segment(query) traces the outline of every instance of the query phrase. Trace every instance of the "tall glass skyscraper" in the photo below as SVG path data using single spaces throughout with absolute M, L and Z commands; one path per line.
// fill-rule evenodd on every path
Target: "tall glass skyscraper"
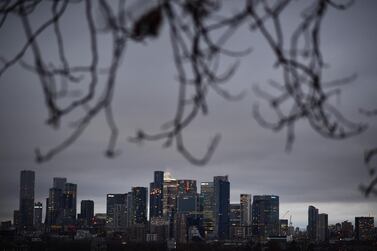
M 40 229 L 42 225 L 42 215 L 43 207 L 41 202 L 36 202 L 34 205 L 34 225 L 35 229 Z
M 230 184 L 228 180 L 228 176 L 215 176 L 214 179 L 215 206 L 215 232 L 218 239 L 224 240 L 229 238 L 229 223 L 230 201 Z
M 146 224 L 147 220 L 147 196 L 148 192 L 147 191 L 147 187 L 133 187 L 132 190 L 132 213 L 133 217 L 132 224 Z
M 308 236 L 310 241 L 315 242 L 317 238 L 317 232 L 318 216 L 319 210 L 313 206 L 311 204 L 308 208 L 308 223 L 307 230 Z
M 252 199 L 251 194 L 241 194 L 240 197 L 241 223 L 242 226 L 251 226 L 252 219 L 251 218 L 251 205 Z
M 150 185 L 150 221 L 153 222 L 155 218 L 162 218 L 163 216 L 163 190 L 164 176 L 164 172 L 162 171 L 155 171 L 154 174 L 154 180 Z
M 189 213 L 193 213 L 197 211 L 197 200 L 198 202 L 197 195 L 197 191 L 196 180 L 178 180 L 178 185 L 177 206 L 177 212 L 185 214 Z
M 201 208 L 203 212 L 203 224 L 204 232 L 206 239 L 211 238 L 214 232 L 215 222 L 215 200 L 214 187 L 214 183 L 212 182 L 202 182 L 201 185 L 200 198 L 201 204 Z
M 88 226 L 91 225 L 92 220 L 94 216 L 94 201 L 90 200 L 82 200 L 81 202 L 80 217 L 83 221 L 84 225 Z
M 19 226 L 21 230 L 27 230 L 32 229 L 33 225 L 34 203 L 34 191 L 35 179 L 35 175 L 34 171 L 28 170 L 22 170 L 20 176 L 20 180 L 19 215 Z
M 74 224 L 76 220 L 77 204 L 77 185 L 72 183 L 66 183 L 65 185 L 65 189 L 63 195 L 64 215 L 64 223 L 67 224 Z
M 279 236 L 279 197 L 274 195 L 258 195 L 253 197 L 252 212 L 252 235 L 260 239 L 264 239 L 270 236 Z
M 106 225 L 108 228 L 116 230 L 125 227 L 126 223 L 126 216 L 127 198 L 127 194 L 107 194 L 106 209 Z M 122 213 L 120 209 L 124 208 L 124 212 Z

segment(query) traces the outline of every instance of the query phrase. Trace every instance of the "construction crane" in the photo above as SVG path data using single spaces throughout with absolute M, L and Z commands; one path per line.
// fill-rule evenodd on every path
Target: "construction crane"
M 291 211 L 288 210 L 283 214 L 282 219 L 284 219 L 284 217 Z

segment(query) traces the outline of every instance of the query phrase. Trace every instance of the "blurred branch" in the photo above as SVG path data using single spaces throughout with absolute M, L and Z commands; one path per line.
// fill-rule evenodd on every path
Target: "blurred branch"
M 355 80 L 355 74 L 330 81 L 323 80 L 323 72 L 326 67 L 321 49 L 321 29 L 323 19 L 330 8 L 343 10 L 351 6 L 353 1 L 340 3 L 329 0 L 310 1 L 309 6 L 302 11 L 302 17 L 292 34 L 287 34 L 280 17 L 294 1 L 290 0 L 274 1 L 245 0 L 245 6 L 238 13 L 226 14 L 221 0 L 162 0 L 150 2 L 120 0 L 116 1 L 100 0 L 96 2 L 89 0 L 56 0 L 48 1 L 6 0 L 0 3 L 0 29 L 5 26 L 10 15 L 20 19 L 26 38 L 20 50 L 11 58 L 0 57 L 0 77 L 10 68 L 18 63 L 23 67 L 37 75 L 41 84 L 48 113 L 47 124 L 57 129 L 62 120 L 77 111 L 81 114 L 78 120 L 74 123 L 71 133 L 61 143 L 45 152 L 36 149 L 36 159 L 40 162 L 49 160 L 75 142 L 82 134 L 93 119 L 103 111 L 106 119 L 110 134 L 105 155 L 112 158 L 119 152 L 116 148 L 119 132 L 112 109 L 112 103 L 117 74 L 122 60 L 125 56 L 127 42 L 140 43 L 160 36 L 163 26 L 167 25 L 178 84 L 177 106 L 172 119 L 162 125 L 160 131 L 152 133 L 139 129 L 131 141 L 135 142 L 152 141 L 162 141 L 164 147 L 175 147 L 178 152 L 190 162 L 196 165 L 204 165 L 209 161 L 219 143 L 221 136 L 217 133 L 209 141 L 208 146 L 201 157 L 194 156 L 185 143 L 184 133 L 195 119 L 209 114 L 208 95 L 213 92 L 229 101 L 240 100 L 246 92 L 233 94 L 223 86 L 237 71 L 241 58 L 251 53 L 251 47 L 240 51 L 234 51 L 225 46 L 239 29 L 246 26 L 252 32 L 259 32 L 270 47 L 276 59 L 274 67 L 282 71 L 282 81 L 269 80 L 269 84 L 276 92 L 270 93 L 258 87 L 254 88 L 255 93 L 268 104 L 277 117 L 275 121 L 268 121 L 261 112 L 259 104 L 253 105 L 253 116 L 260 125 L 274 131 L 287 130 L 286 147 L 287 151 L 291 150 L 294 142 L 296 123 L 300 120 L 307 120 L 312 128 L 322 136 L 333 139 L 342 139 L 357 135 L 366 130 L 366 125 L 351 122 L 334 106 L 330 103 L 332 97 L 340 95 L 341 86 Z M 74 65 L 67 55 L 66 37 L 62 28 L 64 15 L 71 4 L 84 5 L 85 10 L 84 17 L 88 33 L 88 46 L 91 56 L 87 64 Z M 111 60 L 105 67 L 100 68 L 98 41 L 99 33 L 111 37 L 112 48 L 110 52 Z M 39 36 L 47 31 L 52 35 L 51 43 L 56 43 L 58 62 L 50 63 L 39 43 Z M 52 7 L 48 9 L 50 16 L 36 28 L 32 20 L 36 10 L 43 9 L 46 5 Z M 225 58 L 230 58 L 235 61 L 220 73 L 219 64 Z M 31 51 L 33 63 L 26 62 L 23 58 L 27 51 Z M 95 6 L 100 14 L 100 19 L 95 20 L 94 14 Z M 376 111 L 361 111 L 367 115 L 375 115 Z M 103 88 L 103 92 L 99 94 L 99 88 Z

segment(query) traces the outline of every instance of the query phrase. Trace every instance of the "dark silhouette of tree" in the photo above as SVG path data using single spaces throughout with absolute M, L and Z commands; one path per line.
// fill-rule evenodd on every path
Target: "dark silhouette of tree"
M 321 49 L 321 24 L 329 9 L 346 10 L 354 1 L 317 0 L 308 2 L 308 7 L 302 10 L 302 17 L 291 34 L 285 34 L 280 15 L 296 1 L 289 0 L 273 1 L 245 0 L 243 8 L 238 13 L 226 14 L 221 0 L 160 0 L 156 1 L 60 0 L 43 1 L 39 0 L 5 0 L 0 2 L 0 30 L 11 15 L 21 21 L 26 40 L 18 52 L 12 58 L 1 58 L 0 69 L 0 77 L 12 66 L 19 64 L 37 75 L 43 91 L 45 103 L 48 113 L 47 124 L 57 129 L 67 115 L 80 110 L 84 114 L 74 123 L 72 131 L 63 141 L 45 152 L 36 149 L 36 161 L 41 162 L 49 160 L 75 142 L 99 113 L 104 112 L 111 135 L 108 142 L 106 155 L 111 158 L 118 153 L 116 146 L 118 135 L 118 128 L 113 115 L 112 102 L 118 72 L 121 68 L 121 60 L 126 57 L 127 45 L 131 43 L 140 43 L 159 36 L 163 26 L 167 26 L 179 88 L 176 111 L 172 119 L 163 125 L 161 132 L 151 133 L 139 129 L 130 140 L 134 142 L 153 141 L 161 141 L 164 147 L 175 147 L 177 151 L 193 164 L 203 165 L 208 162 L 220 141 L 220 134 L 216 134 L 210 141 L 207 149 L 202 157 L 194 156 L 185 145 L 183 135 L 185 130 L 200 114 L 207 115 L 209 111 L 208 94 L 214 92 L 228 100 L 240 100 L 245 93 L 231 94 L 223 85 L 235 74 L 239 60 L 250 54 L 251 50 L 235 51 L 225 48 L 226 43 L 239 28 L 247 27 L 249 31 L 260 33 L 271 49 L 276 59 L 275 66 L 277 71 L 281 71 L 282 79 L 267 82 L 278 91 L 277 95 L 265 91 L 259 85 L 253 89 L 269 106 L 277 116 L 277 121 L 267 121 L 259 109 L 259 103 L 253 106 L 253 116 L 261 126 L 276 131 L 287 130 L 286 149 L 291 150 L 295 135 L 295 124 L 300 120 L 308 121 L 313 130 L 325 137 L 335 139 L 342 139 L 357 135 L 366 130 L 367 125 L 351 122 L 329 101 L 335 96 L 339 95 L 341 86 L 354 80 L 356 74 L 329 81 L 323 78 L 323 71 L 326 66 Z M 87 26 L 91 56 L 86 65 L 75 65 L 67 58 L 65 43 L 66 38 L 61 29 L 62 18 L 70 5 L 83 5 L 85 10 L 83 16 Z M 58 63 L 50 63 L 38 41 L 40 35 L 51 31 L 58 49 Z M 100 58 L 98 49 L 99 35 L 111 36 L 112 48 L 108 53 L 112 57 L 106 68 L 99 67 Z M 49 5 L 51 16 L 37 27 L 31 20 L 31 16 L 40 8 Z M 225 57 L 235 58 L 234 63 L 224 72 L 219 72 L 219 62 Z M 365 161 L 367 165 L 376 153 L 376 148 L 366 152 Z M 24 61 L 23 57 L 28 50 L 32 53 L 34 62 L 30 63 Z M 366 194 L 370 194 L 377 182 L 377 177 L 365 190 Z M 77 96 L 72 87 L 78 85 L 82 86 L 83 93 Z M 100 94 L 99 81 L 104 81 L 104 90 Z M 140 15 L 134 15 L 135 10 L 143 10 Z

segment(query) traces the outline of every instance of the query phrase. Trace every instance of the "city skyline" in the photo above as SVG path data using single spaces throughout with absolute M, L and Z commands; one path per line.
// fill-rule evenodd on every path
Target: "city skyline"
M 228 102 L 214 95 L 209 97 L 209 116 L 201 118 L 189 127 L 184 137 L 188 146 L 199 156 L 204 152 L 210 139 L 218 132 L 222 134 L 222 139 L 211 160 L 206 166 L 200 167 L 191 164 L 173 149 L 163 149 L 160 143 L 132 144 L 128 140 L 139 128 L 155 132 L 163 124 L 171 119 L 176 107 L 177 84 L 171 50 L 168 46 L 169 37 L 165 28 L 160 37 L 145 44 L 130 44 L 123 65 L 123 69 L 117 77 L 118 86 L 115 92 L 113 109 L 120 131 L 118 150 L 120 154 L 109 160 L 103 155 L 109 135 L 103 114 L 96 118 L 78 141 L 51 161 L 41 164 L 36 163 L 34 151 L 38 146 L 43 152 L 62 141 L 70 132 L 70 125 L 78 119 L 73 116 L 62 122 L 60 130 L 50 129 L 45 123 L 48 116 L 38 78 L 18 64 L 2 75 L 0 86 L 0 137 L 2 141 L 0 148 L 0 220 L 11 219 L 13 210 L 19 206 L 19 171 L 26 169 L 35 171 L 35 201 L 45 202 L 53 177 L 66 177 L 71 183 L 78 184 L 77 200 L 94 200 L 96 213 L 106 213 L 106 194 L 126 192 L 137 186 L 149 187 L 154 170 L 170 171 L 177 178 L 196 179 L 198 188 L 201 182 L 211 181 L 214 175 L 230 175 L 230 203 L 239 202 L 239 194 L 275 194 L 280 196 L 280 213 L 290 210 L 294 224 L 305 229 L 307 222 L 307 206 L 313 205 L 329 215 L 329 224 L 345 220 L 354 221 L 354 216 L 377 215 L 377 198 L 372 196 L 365 198 L 358 185 L 369 183 L 368 169 L 363 162 L 364 150 L 375 146 L 377 131 L 376 120 L 368 121 L 370 128 L 364 134 L 341 141 L 326 139 L 314 132 L 305 121 L 296 124 L 296 136 L 291 153 L 285 152 L 286 132 L 273 133 L 261 127 L 251 116 L 253 103 L 258 103 L 266 116 L 273 116 L 268 107 L 250 90 L 257 85 L 264 87 L 269 80 L 281 81 L 282 76 L 274 67 L 275 60 L 268 45 L 259 36 L 239 31 L 226 47 L 242 50 L 249 47 L 252 41 L 253 50 L 249 57 L 240 59 L 240 65 L 236 75 L 227 83 L 232 94 L 246 90 L 248 95 L 239 102 Z M 324 60 L 330 68 L 326 73 L 326 79 L 331 80 L 357 74 L 357 78 L 352 84 L 345 86 L 339 100 L 334 100 L 340 110 L 354 121 L 366 123 L 367 119 L 358 112 L 359 108 L 376 108 L 377 76 L 375 68 L 377 61 L 376 49 L 377 35 L 373 30 L 373 24 L 377 23 L 377 0 L 359 1 L 345 11 L 333 11 L 325 18 L 321 37 Z M 67 38 L 66 45 L 73 65 L 90 56 L 85 45 L 86 25 L 72 7 L 66 14 L 62 27 Z M 23 39 L 22 28 L 15 20 L 9 19 L 1 32 L 1 56 L 8 58 L 21 48 Z M 297 18 L 306 1 L 294 1 L 283 20 L 286 28 L 298 23 Z M 46 52 L 56 51 L 48 36 L 40 36 L 38 41 Z M 101 52 L 111 45 L 106 42 L 99 44 Z M 28 64 L 34 59 L 27 53 L 23 59 Z M 222 63 L 230 66 L 235 61 L 225 59 Z M 44 15 L 35 17 L 36 22 L 40 22 Z M 101 59 L 108 60 L 108 55 L 101 54 Z M 228 4 L 231 11 L 238 7 Z M 41 13 L 47 15 L 49 10 Z
M 83 202 L 90 201 L 94 201 L 94 214 L 99 214 L 108 212 L 106 206 L 109 196 L 113 198 L 115 196 L 125 196 L 122 200 L 127 201 L 127 194 L 131 195 L 134 189 L 142 189 L 146 188 L 146 197 L 145 197 L 147 204 L 146 218 L 149 222 L 150 218 L 150 199 L 149 195 L 150 191 L 148 187 L 144 187 L 144 183 L 140 185 L 131 187 L 127 190 L 122 192 L 109 192 L 104 196 L 103 200 L 105 200 L 104 205 L 93 199 L 85 198 L 78 193 L 75 203 L 77 206 L 71 210 L 77 212 L 76 217 L 82 209 L 79 205 Z M 277 196 L 278 209 L 279 215 L 279 219 L 291 219 L 293 223 L 296 216 L 295 214 L 296 210 L 292 208 L 282 212 L 282 208 L 285 210 L 284 203 L 279 202 L 279 195 L 270 195 L 265 193 L 263 194 L 251 194 L 251 205 L 253 205 L 255 195 L 258 201 L 261 197 L 263 201 L 265 197 L 273 197 Z M 298 225 L 294 224 L 294 227 L 298 227 L 302 230 L 306 231 L 309 225 L 308 214 L 308 206 L 310 213 L 310 208 L 315 208 L 315 215 L 320 215 L 318 209 L 319 207 L 321 210 L 321 212 L 326 212 L 325 207 L 318 206 L 312 203 L 308 203 L 306 207 L 306 211 L 305 216 L 307 220 Z M 346 221 L 352 222 L 354 225 L 356 217 L 366 217 L 370 216 L 375 218 L 377 222 L 376 215 L 364 213 L 365 214 L 356 215 L 343 219 L 339 218 L 335 215 L 329 215 L 328 225 Z M 80 184 L 67 183 L 67 180 L 72 180 L 66 177 L 51 177 L 51 187 L 50 192 L 51 194 L 51 189 L 55 189 L 59 184 L 67 189 L 66 184 L 68 184 L 68 187 L 74 185 L 76 189 L 79 189 Z M 192 180 L 192 181 L 197 182 L 196 179 L 184 179 L 173 176 L 170 172 L 166 172 L 162 171 L 165 175 L 169 181 L 171 179 L 175 181 L 184 182 L 183 184 Z M 42 219 L 47 219 L 46 216 L 46 199 L 42 200 L 34 199 L 35 204 L 42 202 Z M 241 205 L 242 197 L 241 195 L 245 196 L 248 193 L 238 194 L 238 201 L 236 200 L 234 201 L 230 200 L 230 204 L 236 204 Z M 37 175 L 34 171 L 28 170 L 22 170 L 21 173 L 32 173 L 34 179 Z M 213 176 L 213 177 L 221 180 L 225 179 L 228 180 L 228 176 Z M 5 218 L 0 221 L 13 220 L 13 210 L 9 212 L 12 216 L 12 217 Z M 208 180 L 199 182 L 198 184 L 204 184 L 213 183 L 213 180 Z M 195 187 L 195 191 L 199 194 L 203 191 Z M 229 179 L 230 189 L 230 194 L 232 194 L 231 184 L 233 183 Z M 177 183 L 176 185 L 179 190 L 180 185 Z M 32 186 L 37 187 L 37 182 Z M 313 222 L 315 222 L 319 219 L 315 218 Z M 178 202 L 174 203 L 177 207 Z M 160 171 L 156 171 L 154 173 L 159 173 Z M 153 177 L 151 177 L 151 181 L 153 181 Z M 47 199 L 49 196 L 47 191 L 47 193 Z M 18 210 L 18 207 L 13 209 Z M 59 181 L 65 181 L 62 183 Z M 41 221 L 45 223 L 45 220 Z M 18 197 L 17 199 L 21 201 Z M 21 186 L 21 182 L 19 185 Z M 283 218 L 280 216 L 284 216 Z M 34 210 L 34 203 L 33 208 Z

